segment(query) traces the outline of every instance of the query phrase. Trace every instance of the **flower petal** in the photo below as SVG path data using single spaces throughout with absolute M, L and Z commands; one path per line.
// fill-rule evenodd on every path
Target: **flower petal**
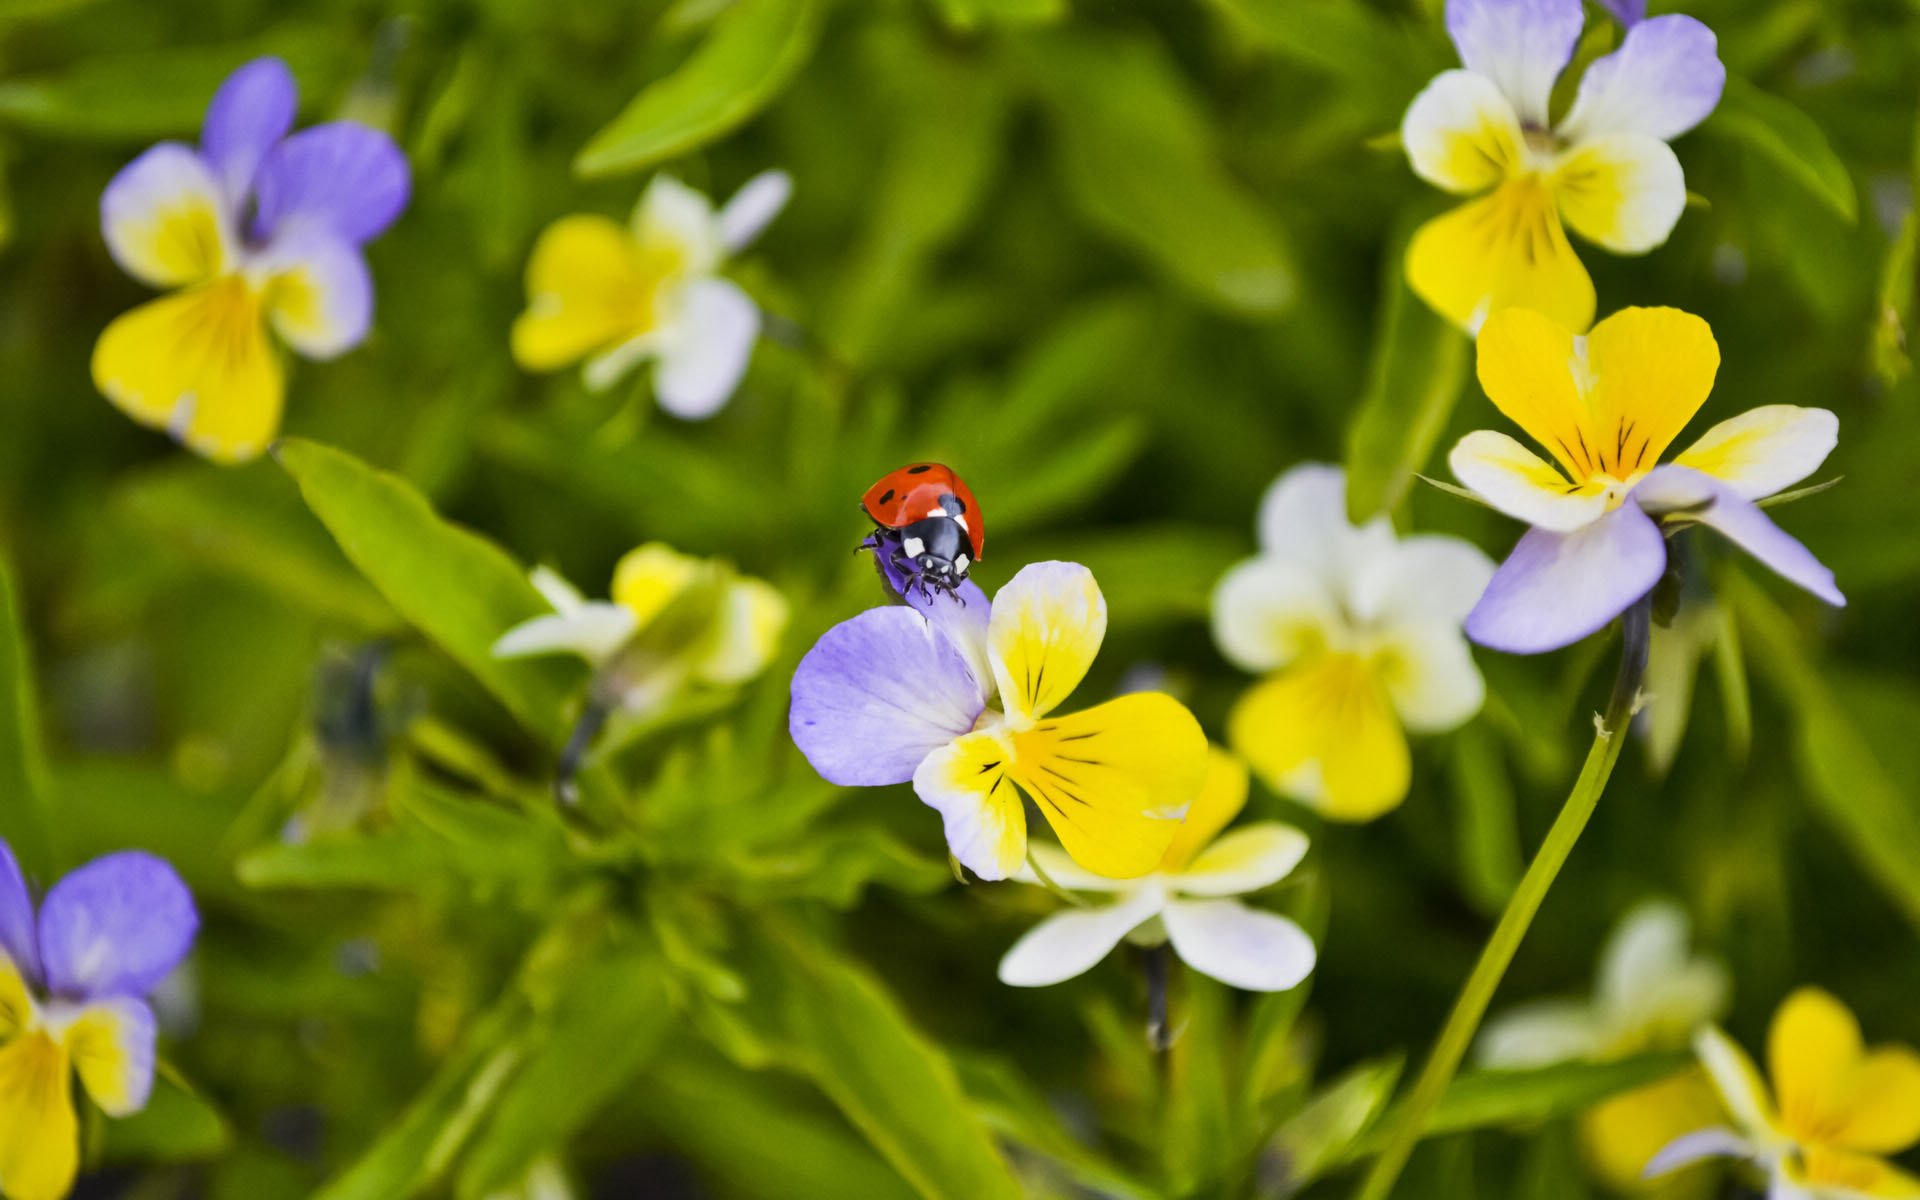
M 202 282 L 230 270 L 237 256 L 237 244 L 219 184 L 206 162 L 188 146 L 175 142 L 163 142 L 146 151 L 116 174 L 100 198 L 102 232 L 112 258 L 132 277 L 155 288 L 173 288 Z
M 4 839 L 0 839 L 0 952 L 15 965 L 27 980 L 38 980 L 40 972 L 33 902 L 23 874 L 14 853 Z
M 1407 250 L 1406 273 L 1409 286 L 1439 314 L 1472 333 L 1492 314 L 1513 307 L 1542 312 L 1568 328 L 1583 329 L 1592 321 L 1596 302 L 1592 280 L 1567 239 L 1551 191 L 1539 177 L 1525 176 L 1507 181 L 1490 194 L 1429 220 L 1416 231 Z
M 610 591 L 612 600 L 632 612 L 638 623 L 643 625 L 651 621 L 701 573 L 702 561 L 663 542 L 648 542 L 626 553 L 617 563 Z
M 1804 1140 L 1827 1141 L 1826 1133 L 1844 1122 L 1848 1114 L 1851 1080 L 1865 1053 L 1860 1027 L 1852 1013 L 1829 993 L 1815 987 L 1802 987 L 1793 992 L 1779 1007 L 1770 1026 L 1768 1041 L 1769 1071 L 1777 1093 L 1782 1125 L 1792 1133 L 1807 1135 Z
M 706 278 L 693 280 L 683 290 L 676 315 L 657 330 L 655 384 L 659 405 L 681 419 L 696 420 L 712 416 L 728 402 L 744 377 L 760 330 L 761 318 L 757 305 L 736 285 L 724 279 Z
M 997 731 L 985 730 L 965 735 L 930 752 L 912 775 L 915 792 L 923 802 L 942 814 L 945 839 L 954 858 L 984 880 L 1000 880 L 1015 875 L 1025 862 L 1028 842 L 1024 805 L 1010 777 L 1010 748 Z
M 256 206 L 254 229 L 256 237 L 269 242 L 293 225 L 318 225 L 357 245 L 381 235 L 399 216 L 408 202 L 412 182 L 405 155 L 386 133 L 347 120 L 312 126 L 284 139 L 263 157 L 255 183 Z
M 950 595 L 933 592 L 894 592 L 907 606 L 919 612 L 962 650 L 977 679 L 990 688 L 994 682 L 990 657 L 990 627 L 991 603 L 978 584 L 968 578 Z M 888 575 L 884 567 L 881 571 L 883 579 Z M 990 701 L 995 693 L 988 691 L 987 697 Z
M 1161 693 L 1133 693 L 1069 716 L 1049 718 L 1011 737 L 1014 752 L 1010 770 L 1017 784 L 1032 797 L 1069 854 L 1085 868 L 1113 878 L 1133 878 L 1156 869 L 1181 828 L 1179 821 L 1199 793 L 1206 775 L 1208 746 L 1198 722 L 1181 703 Z M 993 617 L 997 623 L 1006 592 L 1004 588 Z
M 1257 531 L 1263 557 L 1278 559 L 1304 568 L 1334 594 L 1343 593 L 1357 566 L 1390 548 L 1395 538 L 1390 521 L 1380 516 L 1357 528 L 1349 522 L 1346 505 L 1346 476 L 1342 467 L 1306 462 L 1283 473 L 1264 493 L 1257 516 Z
M 1437 535 L 1417 535 L 1389 544 L 1362 562 L 1354 574 L 1347 602 L 1355 614 L 1368 621 L 1437 621 L 1458 624 L 1478 599 L 1494 571 L 1494 563 L 1479 548 L 1459 538 Z
M 631 611 L 622 606 L 603 602 L 586 602 L 570 613 L 545 615 L 533 618 L 509 629 L 493 644 L 492 653 L 496 658 L 514 658 L 571 652 L 596 665 L 604 661 L 625 644 L 638 626 Z
M 1587 484 L 1571 485 L 1563 474 L 1515 439 L 1503 433 L 1483 430 L 1466 434 L 1449 454 L 1449 467 L 1460 482 L 1500 512 L 1537 527 L 1564 533 L 1584 528 L 1606 514 L 1608 501 L 1605 488 Z
M 1249 789 L 1249 772 L 1242 761 L 1209 743 L 1206 767 L 1200 789 L 1181 821 L 1180 826 L 1162 859 L 1159 869 L 1174 874 L 1186 870 L 1191 862 L 1244 807 Z
M 1579 0 L 1447 0 L 1446 27 L 1466 67 L 1495 81 L 1511 102 L 1521 121 L 1540 128 L 1547 124 L 1548 102 L 1555 80 L 1570 59 L 1585 20 Z
M 1726 69 L 1717 57 L 1717 41 L 1712 31 L 1693 17 L 1670 13 L 1632 25 L 1618 49 L 1588 65 L 1571 108 L 1556 133 L 1573 144 L 1607 134 L 1631 133 L 1669 142 L 1699 124 L 1716 108 L 1725 87 Z
M 516 362 L 529 371 L 552 370 L 580 360 L 588 354 L 621 343 L 649 328 L 654 320 L 648 282 L 637 267 L 632 239 L 617 223 L 601 216 L 571 215 L 550 224 L 538 238 L 526 269 L 527 310 L 514 323 L 511 348 Z
M 1178 893 L 1189 896 L 1218 897 L 1240 895 L 1272 886 L 1290 874 L 1309 850 L 1308 836 L 1294 827 L 1277 822 L 1262 822 L 1230 831 L 1199 853 L 1171 884 Z
M 1030 721 L 1043 717 L 1067 699 L 1087 673 L 1104 638 L 1107 621 L 1106 604 L 1092 572 L 1078 563 L 1050 561 L 1028 564 L 1000 589 L 993 601 L 989 624 L 990 656 L 999 695 L 1009 716 Z M 1197 788 L 1199 765 L 1196 761 L 1194 783 Z
M 1516 654 L 1541 653 L 1565 647 L 1601 629 L 1657 583 L 1666 568 L 1666 545 L 1657 525 L 1630 502 L 1575 533 L 1560 533 L 1540 528 L 1530 530 L 1496 572 L 1485 594 L 1465 622 L 1466 634 L 1479 645 Z
M 1442 189 L 1459 194 L 1473 194 L 1489 189 L 1519 169 L 1524 160 L 1524 135 L 1510 102 L 1491 79 L 1471 71 L 1456 69 L 1440 73 L 1414 99 L 1402 120 L 1401 139 L 1415 173 Z
M 1386 688 L 1397 715 L 1408 730 L 1418 733 L 1440 733 L 1459 727 L 1478 713 L 1485 699 L 1485 683 L 1459 626 L 1451 621 L 1431 620 L 1405 622 L 1377 634 L 1372 650 L 1375 672 Z
M 1776 573 L 1831 605 L 1842 608 L 1846 602 L 1830 570 L 1820 563 L 1804 545 L 1779 528 L 1763 511 L 1729 487 L 1689 467 L 1670 464 L 1656 469 L 1633 490 L 1632 499 L 1641 507 L 1657 515 L 1684 513 L 1686 517 L 1712 528 Z
M 1652 468 L 1705 401 L 1712 388 L 1720 361 L 1718 346 L 1705 320 L 1671 307 L 1621 309 L 1598 324 L 1587 338 L 1585 358 L 1593 379 L 1588 399 L 1591 410 L 1590 433 L 1596 435 L 1593 457 L 1596 467 L 1621 481 Z
M 1683 171 L 1675 154 L 1663 141 L 1640 134 L 1614 133 L 1579 143 L 1557 158 L 1550 180 L 1565 223 L 1586 239 L 1618 254 L 1641 254 L 1665 243 L 1684 210 L 1687 197 Z
M 985 705 L 982 690 L 959 650 L 917 613 L 898 606 L 870 610 L 829 629 L 803 659 L 793 675 L 790 732 L 796 744 L 823 778 L 842 786 L 874 786 L 906 782 L 929 754 L 970 731 Z
M 57 995 L 73 998 L 143 997 L 185 958 L 198 932 L 199 919 L 190 891 L 169 864 L 143 851 L 126 851 L 98 858 L 68 874 L 49 891 L 39 913 L 39 939 L 47 986 Z
M 1586 484 L 1600 468 L 1591 413 L 1574 372 L 1584 358 L 1578 341 L 1566 323 L 1523 307 L 1496 311 L 1485 321 L 1476 344 L 1477 375 L 1483 389 L 1499 410 L 1553 456 L 1573 484 Z
M 724 260 L 726 243 L 708 197 L 665 173 L 656 175 L 643 194 L 632 217 L 631 229 L 652 269 L 661 278 L 708 275 Z
M 1843 1122 L 1830 1136 L 1833 1145 L 1878 1154 L 1897 1154 L 1920 1140 L 1920 1054 L 1905 1046 L 1877 1047 L 1866 1054 L 1851 1077 Z
M 1313 970 L 1317 954 L 1309 936 L 1296 924 L 1283 916 L 1251 908 L 1231 898 L 1195 901 L 1170 900 L 1162 914 L 1173 949 L 1190 967 L 1229 985 L 1251 991 L 1283 991 L 1298 985 Z
M 90 1098 L 110 1117 L 125 1117 L 144 1108 L 151 1092 L 154 1074 L 156 1025 L 153 1012 L 145 1002 L 127 997 L 118 997 L 90 1004 L 57 1020 L 61 1039 Z
M 570 615 L 586 604 L 585 596 L 573 584 L 551 568 L 543 565 L 534 567 L 529 574 L 530 583 L 560 616 Z
M 1680 1136 L 1712 1126 L 1726 1117 L 1703 1071 L 1691 1065 L 1658 1081 L 1612 1095 L 1579 1116 L 1577 1128 L 1582 1158 L 1611 1193 L 1623 1196 L 1646 1192 L 1642 1179 L 1650 1161 Z
M 309 359 L 330 360 L 362 343 L 370 329 L 374 302 L 373 281 L 358 247 L 321 228 L 295 228 L 263 252 L 261 264 L 270 276 L 262 301 L 274 329 L 293 349 Z
M 712 646 L 695 667 L 696 675 L 704 682 L 718 686 L 737 686 L 762 672 L 777 652 L 790 615 L 790 607 L 781 593 L 760 579 L 738 577 L 728 584 L 712 636 Z
M 140 424 L 163 429 L 197 452 L 222 463 L 256 458 L 278 431 L 284 396 L 282 370 L 267 337 L 259 301 L 240 278 L 227 276 L 145 304 L 111 322 L 96 345 L 91 365 L 95 386 L 118 408 Z
M 1603 948 L 1596 985 L 1596 1003 L 1615 1033 L 1632 1036 L 1653 1047 L 1683 1043 L 1699 1027 L 1718 1019 L 1725 1011 L 1732 987 L 1724 963 L 1694 956 L 1689 951 L 1690 922 L 1684 909 L 1670 901 L 1654 900 L 1638 904 L 1620 922 Z
M 1716 1026 L 1707 1026 L 1696 1033 L 1693 1042 L 1695 1053 L 1726 1110 L 1741 1129 L 1757 1136 L 1775 1130 L 1777 1120 L 1772 1098 L 1753 1061 L 1742 1048 Z
M 1159 912 L 1163 898 L 1157 889 L 1139 889 L 1113 905 L 1068 910 L 1054 914 L 1022 936 L 1001 960 L 998 973 L 1002 983 L 1017 987 L 1048 986 L 1078 976 L 1098 963 L 1130 932 Z
M 65 1200 L 78 1168 L 79 1130 L 71 1092 L 69 1064 L 65 1052 L 42 1031 L 34 1031 L 0 1047 L 0 1184 L 9 1200 Z
M 717 217 L 720 238 L 728 251 L 737 252 L 751 244 L 771 221 L 783 210 L 791 197 L 793 185 L 791 176 L 783 170 L 774 169 L 762 172 L 746 182 L 724 205 Z
M 1630 27 L 1646 18 L 1646 0 L 1601 0 L 1601 4 L 1624 26 Z
M 1551 999 L 1522 1003 L 1487 1020 L 1476 1045 L 1476 1061 L 1484 1067 L 1504 1070 L 1527 1069 L 1592 1058 L 1601 1047 L 1601 1035 L 1589 1005 L 1583 1000 Z
M 1801 1196 L 1811 1200 L 1858 1200 L 1870 1197 L 1876 1200 L 1913 1200 L 1920 1195 L 1920 1179 L 1878 1158 L 1817 1144 L 1809 1144 L 1801 1150 L 1801 1160 L 1794 1182 L 1806 1185 L 1806 1190 L 1795 1195 L 1786 1195 L 1782 1200 L 1797 1200 Z
M 1719 1127 L 1709 1127 L 1686 1134 L 1669 1143 L 1648 1161 L 1642 1172 L 1643 1178 L 1653 1179 L 1705 1159 L 1714 1158 L 1749 1159 L 1755 1157 L 1754 1147 L 1733 1130 Z
M 1329 590 L 1328 581 L 1303 562 L 1267 555 L 1243 561 L 1229 570 L 1216 585 L 1211 607 L 1213 638 L 1224 656 L 1242 669 L 1257 673 L 1283 668 L 1326 647 L 1330 632 L 1344 625 L 1337 597 Z
M 1401 803 L 1410 784 L 1410 760 L 1406 740 L 1382 686 L 1366 663 L 1355 655 L 1331 653 L 1258 683 L 1242 697 L 1229 715 L 1229 742 L 1270 788 L 1306 803 L 1332 820 L 1370 821 Z
M 225 79 L 211 101 L 202 127 L 201 152 L 218 179 L 231 211 L 240 211 L 251 192 L 256 172 L 267 152 L 290 132 L 296 113 L 297 85 L 287 65 L 277 57 L 263 57 L 240 66 Z
M 0 951 L 0 1046 L 5 1044 L 35 1023 L 36 1009 L 27 978 L 16 961 L 4 951 Z
M 1749 500 L 1760 500 L 1800 481 L 1818 469 L 1837 444 L 1838 418 L 1829 410 L 1788 405 L 1765 405 L 1719 423 L 1674 459 L 1675 464 L 1695 469 L 1726 483 L 1738 495 Z

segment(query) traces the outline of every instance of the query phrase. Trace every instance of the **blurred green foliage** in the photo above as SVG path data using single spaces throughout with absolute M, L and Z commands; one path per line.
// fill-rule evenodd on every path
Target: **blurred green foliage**
M 1599 643 L 1535 662 L 1481 655 L 1493 696 L 1475 724 L 1418 748 L 1412 798 L 1375 826 L 1325 828 L 1267 795 L 1253 802 L 1314 832 L 1309 869 L 1277 899 L 1323 942 L 1321 967 L 1299 992 L 1247 998 L 1191 975 L 1176 982 L 1177 1045 L 1162 1061 L 1146 1046 L 1138 962 L 1122 954 L 1072 985 L 1019 993 L 994 981 L 998 954 L 1050 901 L 1038 890 L 951 884 L 933 817 L 904 789 L 844 795 L 815 778 L 785 737 L 786 676 L 814 636 L 875 598 L 853 502 L 868 481 L 910 457 L 953 462 L 993 513 L 989 589 L 1026 561 L 1069 557 L 1095 569 L 1113 618 L 1092 694 L 1156 665 L 1215 733 L 1241 686 L 1204 629 L 1213 581 L 1250 547 L 1254 504 L 1281 469 L 1309 458 L 1350 463 L 1354 507 L 1505 550 L 1510 524 L 1417 482 L 1460 432 L 1492 423 L 1464 342 L 1412 300 L 1397 270 L 1407 230 L 1444 201 L 1411 175 L 1391 136 L 1407 100 L 1450 59 L 1434 0 L 681 0 L 674 4 L 585 0 L 0 0 L 0 829 L 39 878 L 128 844 L 169 856 L 209 914 L 187 986 L 169 1000 L 168 1075 L 148 1112 L 92 1136 L 88 1159 L 135 1196 L 492 1197 L 559 1168 L 590 1196 L 1201 1196 L 1338 1194 L 1374 1142 L 1404 1058 L 1422 1052 L 1568 780 L 1605 672 Z M 1501 999 L 1584 990 L 1601 932 L 1644 894 L 1680 896 L 1737 978 L 1733 1031 L 1751 1045 L 1790 985 L 1818 981 L 1849 1000 L 1875 1038 L 1920 1041 L 1920 623 L 1920 398 L 1911 371 L 1920 10 L 1911 0 L 1698 0 L 1734 77 L 1719 113 L 1677 147 L 1697 199 L 1668 246 L 1641 260 L 1587 252 L 1602 304 L 1672 303 L 1709 319 L 1725 356 L 1707 422 L 1764 402 L 1821 404 L 1841 413 L 1840 486 L 1780 514 L 1837 572 L 1852 605 L 1832 614 L 1691 538 L 1692 568 L 1717 581 L 1724 616 L 1671 771 L 1631 754 L 1515 966 Z M 105 181 L 152 139 L 191 136 L 218 80 L 262 52 L 293 66 L 309 119 L 343 114 L 390 128 L 414 163 L 414 205 L 370 254 L 380 298 L 373 340 L 336 364 L 296 364 L 278 459 L 222 471 L 125 421 L 90 389 L 86 360 L 99 329 L 143 296 L 107 259 L 95 217 Z M 769 165 L 793 172 L 796 198 L 740 272 L 776 322 L 734 404 L 708 424 L 674 423 L 639 390 L 604 396 L 514 369 L 506 345 L 532 237 L 565 212 L 625 213 L 654 167 L 720 194 Z M 490 658 L 492 638 L 541 607 L 523 568 L 544 561 L 597 592 L 622 551 L 656 538 L 773 580 L 796 610 L 780 662 L 754 685 L 641 730 L 590 760 L 578 813 L 557 813 L 547 786 L 585 669 Z M 1671 1064 L 1658 1060 L 1460 1080 L 1406 1179 L 1405 1195 L 1585 1195 L 1562 1118 Z M 329 836 L 286 836 L 325 804 L 339 821 Z M 1618 36 L 1596 13 L 1583 55 Z

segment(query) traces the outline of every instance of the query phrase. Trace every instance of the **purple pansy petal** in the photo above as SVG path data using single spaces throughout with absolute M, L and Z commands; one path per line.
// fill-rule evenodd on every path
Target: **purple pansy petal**
M 1580 0 L 1447 0 L 1446 27 L 1467 68 L 1494 81 L 1506 96 L 1524 124 L 1544 128 L 1548 115 L 1548 102 L 1555 80 L 1570 59 L 1585 21 Z
M 1570 534 L 1531 528 L 1498 570 L 1464 624 L 1469 638 L 1486 647 L 1518 654 L 1541 653 L 1565 647 L 1597 631 L 1655 586 L 1665 569 L 1665 542 L 1655 521 L 1634 504 L 1624 504 L 1615 511 Z
M 289 133 L 294 120 L 297 101 L 297 84 L 283 60 L 273 57 L 263 57 L 239 67 L 222 83 L 208 108 L 201 137 L 201 152 L 214 172 L 232 209 L 237 210 L 251 189 L 256 172 L 269 150 Z
M 187 955 L 198 929 L 198 916 L 189 890 L 169 864 L 145 852 L 129 851 L 102 857 L 71 872 L 49 891 L 41 908 L 38 931 L 46 985 L 57 995 L 81 998 L 145 995 Z
M 296 226 L 276 240 L 261 256 L 260 265 L 274 281 L 268 291 L 267 313 L 276 332 L 297 352 L 310 359 L 327 360 L 360 345 L 370 328 L 374 301 L 373 282 L 359 247 L 328 229 L 310 226 Z
M 1572 143 L 1615 133 L 1635 133 L 1669 141 L 1699 124 L 1716 108 L 1725 87 L 1726 71 L 1717 54 L 1717 39 L 1711 30 L 1691 16 L 1670 14 L 1643 21 L 1629 29 L 1619 49 L 1594 61 L 1583 76 L 1574 102 L 1558 132 Z
M 903 594 L 903 598 L 909 607 L 923 614 L 928 621 L 955 643 L 965 657 L 976 679 L 990 682 L 992 674 L 988 652 L 988 633 L 991 605 L 984 591 L 969 578 L 951 594 L 933 592 L 924 594 L 917 591 Z
M 410 195 L 410 173 L 404 154 L 386 133 L 352 122 L 342 121 L 315 126 L 288 137 L 272 149 L 261 164 L 255 183 L 257 206 L 254 231 L 258 238 L 270 239 L 293 222 L 318 224 L 355 243 L 363 243 L 381 234 L 402 212 Z
M 917 612 L 900 605 L 870 610 L 829 629 L 801 661 L 791 684 L 790 736 L 818 773 L 840 786 L 875 786 L 908 782 L 926 755 L 970 731 L 985 705 L 982 687 L 959 647 Z
M 1726 484 L 1692 468 L 1670 464 L 1653 470 L 1634 490 L 1631 497 L 1641 507 L 1657 515 L 1677 512 L 1712 528 L 1776 573 L 1831 605 L 1844 608 L 1846 602 L 1831 573 L 1803 544 L 1778 527 L 1765 513 Z
M 1624 26 L 1631 27 L 1646 18 L 1646 0 L 1601 0 L 1602 5 Z
M 18 863 L 9 845 L 0 838 L 0 947 L 29 982 L 37 982 L 39 978 L 39 957 L 37 951 L 32 898 Z

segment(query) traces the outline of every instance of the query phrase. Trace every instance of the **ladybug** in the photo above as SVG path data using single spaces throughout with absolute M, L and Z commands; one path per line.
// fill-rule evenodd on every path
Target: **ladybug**
M 983 555 L 985 525 L 970 487 L 948 467 L 939 463 L 917 463 L 891 471 L 865 491 L 861 506 L 878 528 L 863 546 L 883 557 L 883 571 L 902 580 L 900 591 L 917 584 L 924 593 L 931 589 L 952 594 L 967 577 L 969 567 Z

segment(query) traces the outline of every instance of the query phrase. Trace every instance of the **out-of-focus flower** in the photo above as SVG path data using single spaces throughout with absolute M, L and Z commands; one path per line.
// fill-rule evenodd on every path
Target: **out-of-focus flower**
M 1483 1066 L 1502 1070 L 1540 1067 L 1568 1061 L 1609 1062 L 1636 1054 L 1684 1048 L 1695 1031 L 1724 1015 L 1730 991 L 1728 973 L 1720 961 L 1690 954 L 1687 913 L 1671 901 L 1647 901 L 1624 916 L 1602 949 L 1592 997 L 1548 1000 L 1520 1006 L 1487 1022 L 1477 1052 Z M 1625 1192 L 1645 1190 L 1641 1172 L 1657 1152 L 1676 1137 L 1718 1117 L 1719 1107 L 1703 1072 L 1693 1067 L 1611 1098 L 1581 1114 L 1580 1138 L 1584 1156 L 1596 1175 L 1613 1190 Z
M 263 57 L 236 70 L 219 88 L 207 112 L 199 149 L 177 142 L 158 143 L 118 173 L 101 196 L 104 239 L 116 262 L 134 278 L 155 288 L 179 289 L 117 318 L 102 334 L 93 353 L 92 376 L 100 392 L 136 422 L 166 431 L 199 454 L 223 463 L 255 458 L 278 432 L 284 400 L 284 371 L 268 330 L 304 358 L 329 360 L 360 344 L 372 324 L 373 283 L 360 249 L 398 219 L 409 198 L 410 174 L 404 155 L 385 133 L 346 120 L 323 124 L 289 135 L 296 109 L 296 84 L 283 61 Z
M 1853 1200 L 1920 1197 L 1920 1180 L 1884 1161 L 1920 1140 L 1920 1056 L 1907 1046 L 1865 1047 L 1858 1022 L 1844 1004 L 1820 989 L 1807 987 L 1792 993 L 1776 1013 L 1767 1040 L 1772 1089 L 1744 1050 L 1717 1027 L 1704 1028 L 1695 1038 L 1695 1049 L 1735 1127 L 1704 1127 L 1672 1141 L 1647 1168 L 1651 1177 L 1703 1158 L 1732 1157 L 1758 1165 L 1770 1178 L 1769 1200 Z
M 1602 5 L 1623 25 L 1630 28 L 1646 19 L 1646 0 L 1601 0 Z
M 1826 409 L 1766 405 L 1717 424 L 1667 466 L 1658 459 L 1706 400 L 1719 365 L 1719 351 L 1708 325 L 1698 317 L 1671 308 L 1630 308 L 1614 313 L 1583 338 L 1536 312 L 1513 308 L 1490 317 L 1478 341 L 1478 379 L 1496 406 L 1553 456 L 1550 464 L 1504 433 L 1483 430 L 1464 436 L 1448 457 L 1454 476 L 1491 506 L 1532 526 L 1497 572 L 1465 622 L 1468 635 L 1483 646 L 1515 653 L 1537 653 L 1562 648 L 1595 632 L 1650 591 L 1667 569 L 1666 531 L 1691 524 L 1707 525 L 1787 579 L 1836 607 L 1845 603 L 1830 571 L 1754 504 L 1816 471 L 1837 442 L 1837 418 Z
M 830 629 L 801 661 L 793 680 L 790 734 L 817 772 L 840 786 L 881 786 L 911 781 L 921 800 L 941 813 L 951 854 L 984 880 L 1004 879 L 1018 870 L 1029 852 L 1022 791 L 1038 805 L 1073 860 L 1098 875 L 1128 879 L 1153 872 L 1182 828 L 1178 821 L 1201 787 L 1208 749 L 1198 723 L 1181 703 L 1159 692 L 1125 695 L 1072 715 L 1053 716 L 1089 670 L 1106 630 L 1106 604 L 1092 573 L 1078 563 L 1030 563 L 1005 585 L 991 604 L 970 580 L 952 596 L 869 610 Z
M 1245 905 L 1234 897 L 1269 887 L 1285 878 L 1304 856 L 1309 842 L 1301 831 L 1279 822 L 1261 822 L 1215 837 L 1243 808 L 1249 787 L 1246 766 L 1221 750 L 1210 749 L 1206 777 L 1175 839 L 1152 874 L 1124 883 L 1088 872 L 1050 845 L 1036 843 L 1029 849 L 1034 863 L 1022 868 L 1017 878 L 1030 883 L 1048 882 L 1069 890 L 1113 894 L 1112 903 L 1057 912 L 1023 936 L 1001 960 L 1000 980 L 1012 986 L 1045 986 L 1077 976 L 1097 963 L 1124 938 L 1147 946 L 1168 943 L 1189 966 L 1225 983 L 1250 990 L 1277 991 L 1295 987 L 1311 971 L 1317 956 L 1311 940 L 1291 919 Z
M 1488 315 L 1510 306 L 1536 309 L 1575 329 L 1585 329 L 1595 314 L 1595 292 L 1587 271 L 1568 241 L 1562 223 L 1614 254 L 1640 254 L 1665 242 L 1685 206 L 1686 189 L 1681 165 L 1666 143 L 1704 120 L 1718 104 L 1726 79 L 1713 33 L 1692 17 L 1671 14 L 1631 24 L 1620 48 L 1588 66 L 1571 108 L 1556 125 L 1547 111 L 1555 81 L 1572 56 L 1585 19 L 1580 0 L 1447 0 L 1445 24 L 1465 67 L 1442 72 L 1413 100 L 1402 122 L 1401 137 L 1416 174 L 1450 193 L 1480 197 L 1426 223 L 1413 237 L 1405 260 L 1409 284 L 1435 311 L 1473 332 Z
M 1292 468 L 1268 489 L 1258 514 L 1259 555 L 1234 567 L 1220 580 L 1212 604 L 1214 638 L 1227 659 L 1265 678 L 1242 697 L 1229 718 L 1229 743 L 1270 786 L 1340 820 L 1369 820 L 1402 802 L 1411 781 L 1406 729 L 1429 734 L 1455 728 L 1476 714 L 1484 700 L 1484 683 L 1460 630 L 1460 622 L 1493 573 L 1490 559 L 1463 540 L 1440 536 L 1397 537 L 1385 517 L 1355 528 L 1346 518 L 1345 475 L 1339 468 L 1314 464 Z
M 727 403 L 745 372 L 762 322 L 758 308 L 743 290 L 719 274 L 729 256 L 748 246 L 788 202 L 791 179 L 782 171 L 767 171 L 749 181 L 717 213 L 707 197 L 664 173 L 655 177 L 642 196 L 627 227 L 600 215 L 571 215 L 554 222 L 539 236 L 526 270 L 528 306 L 511 331 L 514 358 L 528 371 L 551 371 L 585 360 L 584 379 L 591 390 L 605 390 L 647 359 L 654 361 L 653 388 L 663 409 L 685 419 L 709 418 Z
M 188 890 L 169 865 L 144 853 L 126 852 L 103 857 L 73 871 L 49 890 L 37 913 L 12 850 L 0 840 L 0 1191 L 10 1200 L 58 1200 L 70 1191 L 78 1166 L 80 1139 L 71 1081 L 76 1071 L 88 1097 L 109 1117 L 123 1117 L 143 1109 L 153 1086 L 156 1020 L 145 999 L 187 954 L 198 930 L 198 917 Z

